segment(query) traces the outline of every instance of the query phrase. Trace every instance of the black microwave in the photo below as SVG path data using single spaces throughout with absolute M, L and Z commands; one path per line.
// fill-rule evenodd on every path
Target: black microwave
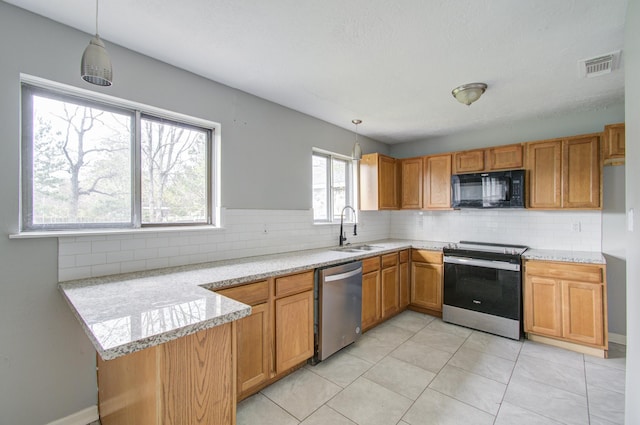
M 453 175 L 451 179 L 452 203 L 452 208 L 524 208 L 525 204 L 525 170 L 511 170 L 509 171 L 503 171 L 482 173 Z

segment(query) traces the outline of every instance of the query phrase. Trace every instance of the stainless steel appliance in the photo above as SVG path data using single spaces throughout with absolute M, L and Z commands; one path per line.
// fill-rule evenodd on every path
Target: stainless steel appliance
M 316 352 L 313 362 L 321 361 L 348 345 L 356 341 L 361 336 L 362 280 L 362 263 L 359 261 L 317 270 L 316 289 L 315 327 L 316 337 Z
M 512 170 L 510 171 L 505 171 L 482 173 L 453 175 L 451 179 L 452 203 L 452 208 L 524 208 L 525 204 L 525 170 Z
M 443 317 L 444 321 L 480 330 L 514 339 L 520 339 L 522 335 L 522 286 L 521 255 L 528 247 L 516 245 L 504 245 L 463 241 L 444 248 L 444 276 Z

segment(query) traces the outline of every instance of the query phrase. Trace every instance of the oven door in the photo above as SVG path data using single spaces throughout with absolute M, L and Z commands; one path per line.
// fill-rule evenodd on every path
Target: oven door
M 507 262 L 477 259 L 452 256 L 444 256 L 444 287 L 443 304 L 464 309 L 515 320 L 521 320 L 521 278 L 520 265 Z

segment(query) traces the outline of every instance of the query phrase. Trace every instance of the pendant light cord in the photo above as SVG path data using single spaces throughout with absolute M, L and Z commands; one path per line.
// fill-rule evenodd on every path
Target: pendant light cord
M 99 34 L 98 27 L 98 6 L 99 0 L 96 0 L 96 36 L 100 35 Z

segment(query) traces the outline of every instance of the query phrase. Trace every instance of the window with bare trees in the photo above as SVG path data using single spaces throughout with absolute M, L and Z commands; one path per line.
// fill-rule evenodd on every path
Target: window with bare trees
M 182 120 L 168 118 L 139 108 L 129 108 L 84 98 L 68 93 L 22 83 L 22 230 L 46 230 L 173 225 L 215 224 L 213 220 L 213 129 Z

